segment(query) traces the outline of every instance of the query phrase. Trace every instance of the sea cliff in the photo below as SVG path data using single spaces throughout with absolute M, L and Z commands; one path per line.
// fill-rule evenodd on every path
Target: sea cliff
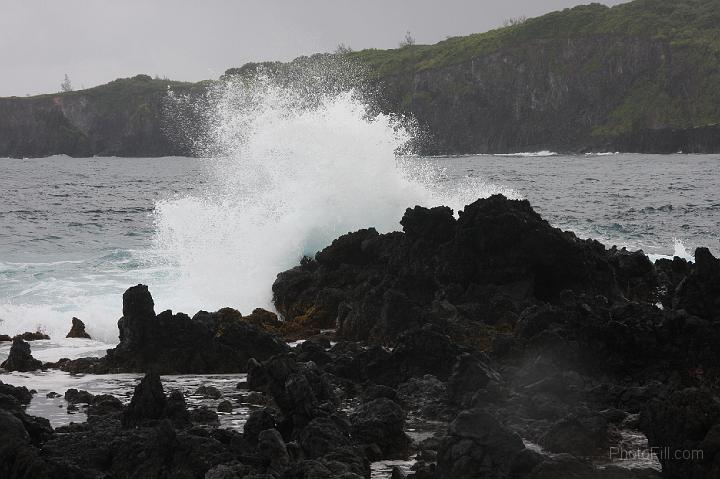
M 409 45 L 389 50 L 344 51 L 336 54 L 365 68 L 372 90 L 381 92 L 376 103 L 382 111 L 413 115 L 423 131 L 420 151 L 435 154 L 492 153 L 550 150 L 561 152 L 614 151 L 657 153 L 691 152 L 704 154 L 720 150 L 720 3 L 704 0 L 637 0 L 610 8 L 596 3 L 556 12 L 487 32 L 461 37 L 452 37 L 433 45 Z M 213 81 L 192 84 L 153 79 L 143 74 L 130 79 L 122 79 L 88 90 L 24 98 L 0 98 L 0 156 L 29 157 L 63 154 L 74 156 L 108 155 L 127 156 L 157 156 L 194 153 L 187 142 L 177 136 L 163 104 L 168 88 L 180 94 L 190 92 L 201 94 Z M 226 76 L 253 72 L 257 63 L 227 70 Z

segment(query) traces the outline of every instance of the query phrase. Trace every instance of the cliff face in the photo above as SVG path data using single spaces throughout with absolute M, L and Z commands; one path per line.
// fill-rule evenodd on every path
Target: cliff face
M 556 12 L 501 29 L 463 37 L 450 38 L 435 45 L 412 45 L 392 50 L 368 50 L 341 54 L 365 67 L 374 85 L 379 83 L 384 94 L 378 105 L 383 111 L 412 114 L 426 132 L 421 147 L 425 153 L 499 153 L 547 150 L 562 152 L 603 151 L 651 152 L 720 152 L 720 3 L 716 0 L 637 0 L 611 8 L 594 4 Z M 190 153 L 190 149 L 172 139 L 164 126 L 163 103 L 168 87 L 180 93 L 202 92 L 206 84 L 183 84 L 139 76 L 84 91 L 28 98 L 0 99 L 0 156 L 89 155 L 154 156 Z M 255 63 L 227 71 L 228 75 L 252 74 Z M 283 68 L 283 64 L 273 63 L 273 68 Z
M 600 5 L 583 6 L 530 20 L 523 24 L 483 34 L 450 39 L 433 46 L 411 46 L 391 51 L 364 51 L 353 54 L 371 67 L 388 93 L 384 109 L 412 113 L 431 135 L 425 149 L 435 153 L 614 150 L 652 152 L 718 152 L 720 113 L 720 33 L 717 26 L 704 23 L 720 17 L 720 2 L 689 0 L 640 0 L 610 9 Z
M 665 44 L 633 38 L 595 37 L 571 40 L 538 41 L 490 53 L 456 65 L 416 72 L 410 77 L 389 77 L 382 80 L 388 85 L 390 109 L 411 112 L 432 134 L 428 147 L 436 152 L 492 152 L 590 149 L 604 144 L 603 138 L 592 133 L 607 124 L 613 111 L 619 108 L 640 77 L 663 68 L 663 62 L 669 55 Z
M 19 157 L 34 157 L 62 154 L 78 157 L 98 155 L 107 156 L 158 156 L 188 153 L 185 149 L 169 138 L 164 128 L 163 105 L 168 87 L 183 89 L 188 87 L 179 83 L 152 79 L 143 75 L 129 79 L 121 79 L 99 87 L 87 90 L 26 98 L 0 98 L 0 156 Z

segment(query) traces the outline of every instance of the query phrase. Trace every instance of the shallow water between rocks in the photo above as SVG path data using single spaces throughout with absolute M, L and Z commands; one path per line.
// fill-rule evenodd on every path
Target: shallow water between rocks
M 142 374 L 110 374 L 104 375 L 82 374 L 72 374 L 56 370 L 48 370 L 28 373 L 15 372 L 0 374 L 0 381 L 17 386 L 24 386 L 37 392 L 26 409 L 28 414 L 47 418 L 54 428 L 74 422 L 84 422 L 87 418 L 82 404 L 75 410 L 68 410 L 68 404 L 63 395 L 70 388 L 85 390 L 94 395 L 107 394 L 113 395 L 126 404 L 130 401 L 135 387 L 143 376 Z M 250 390 L 238 388 L 238 384 L 246 382 L 247 374 L 209 374 L 205 375 L 162 375 L 161 380 L 166 393 L 175 388 L 182 392 L 190 409 L 204 406 L 218 413 L 220 427 L 241 431 L 252 409 L 262 407 L 245 401 Z M 68 352 L 68 357 L 103 356 L 107 345 L 98 341 L 79 339 L 55 341 L 51 339 L 31 342 L 34 357 L 46 361 L 56 361 L 58 352 Z M 444 432 L 448 425 L 440 421 L 427 421 L 410 415 L 407 420 L 406 431 L 415 444 Z M 378 461 L 371 464 L 371 479 L 388 479 L 395 467 L 409 473 L 416 461 L 414 456 L 404 459 Z M 600 467 L 612 465 L 627 468 L 652 468 L 660 471 L 659 461 L 650 455 L 622 461 L 612 461 L 609 457 L 601 456 L 590 459 Z M 643 434 L 632 430 L 620 431 L 624 449 L 630 451 L 647 450 L 647 440 Z M 216 387 L 223 395 L 218 399 L 210 399 L 193 393 L 202 385 Z M 217 412 L 218 404 L 224 400 L 232 401 L 233 409 L 230 413 Z M 10 342 L 0 343 L 0 362 L 7 357 Z M 524 441 L 527 448 L 548 454 L 538 445 L 528 441 Z M 356 406 L 355 401 L 346 401 L 341 409 L 350 412 Z M 58 397 L 47 397 L 50 392 L 57 393 Z M 294 346 L 303 341 L 297 341 L 289 345 Z

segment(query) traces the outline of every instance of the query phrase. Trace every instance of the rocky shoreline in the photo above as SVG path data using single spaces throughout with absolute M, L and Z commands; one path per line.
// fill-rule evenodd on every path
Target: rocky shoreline
M 391 478 L 608 478 L 703 478 L 720 476 L 720 401 L 718 383 L 720 324 L 720 262 L 705 248 L 696 249 L 694 264 L 678 258 L 651 263 L 643 253 L 610 248 L 549 226 L 525 201 L 512 201 L 498 195 L 467 205 L 456 220 L 450 208 L 411 208 L 402 219 L 403 232 L 379 234 L 372 228 L 349 233 L 293 269 L 279 274 L 273 288 L 275 306 L 281 317 L 259 308 L 246 316 L 231 308 L 189 316 L 169 311 L 156 313 L 148 286 L 136 285 L 123 294 L 123 317 L 118 321 L 120 343 L 103 357 L 43 363 L 32 358 L 30 346 L 20 336 L 14 339 L 5 370 L 56 369 L 74 374 L 146 373 L 128 405 L 109 395 L 86 396 L 88 421 L 53 429 L 46 419 L 30 416 L 23 410 L 33 396 L 27 389 L 0 383 L 0 477 L 54 478 L 147 477 L 264 478 L 369 478 L 373 461 L 413 458 L 412 471 L 394 470 Z M 182 391 L 164 389 L 159 374 L 247 373 L 247 382 L 238 386 L 252 391 L 258 401 L 242 432 L 218 426 L 217 414 L 208 408 L 189 409 Z M 641 447 L 660 464 L 662 472 L 650 464 L 622 460 Z M 417 425 L 433 425 L 428 435 L 408 435 Z

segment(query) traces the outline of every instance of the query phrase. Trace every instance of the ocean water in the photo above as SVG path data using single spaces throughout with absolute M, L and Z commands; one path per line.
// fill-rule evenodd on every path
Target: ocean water
M 720 155 L 649 155 L 621 154 L 598 156 L 472 156 L 445 158 L 407 158 L 399 165 L 393 157 L 385 158 L 389 166 L 373 165 L 383 175 L 402 170 L 387 185 L 371 185 L 372 171 L 353 176 L 352 169 L 337 168 L 318 182 L 289 171 L 298 184 L 277 183 L 267 192 L 283 201 L 302 194 L 302 188 L 320 188 L 323 181 L 341 183 L 277 209 L 270 220 L 261 218 L 255 196 L 249 204 L 217 194 L 217 174 L 228 172 L 222 160 L 189 158 L 86 158 L 2 159 L 0 169 L 0 333 L 11 334 L 40 328 L 54 337 L 42 359 L 99 351 L 115 342 L 124 289 L 140 282 L 148 284 L 155 297 L 157 310 L 172 309 L 188 312 L 231 305 L 245 311 L 255 306 L 270 307 L 270 287 L 275 275 L 330 242 L 337 235 L 365 226 L 376 226 L 383 231 L 397 229 L 404 208 L 416 204 L 454 203 L 454 207 L 495 192 L 528 199 L 551 224 L 609 244 L 639 248 L 652 255 L 691 255 L 694 248 L 703 244 L 720 253 Z M 63 339 L 73 316 L 83 319 L 96 342 L 79 349 L 77 342 Z M 272 188 L 292 188 L 289 194 Z M 364 192 L 377 197 L 362 199 Z

